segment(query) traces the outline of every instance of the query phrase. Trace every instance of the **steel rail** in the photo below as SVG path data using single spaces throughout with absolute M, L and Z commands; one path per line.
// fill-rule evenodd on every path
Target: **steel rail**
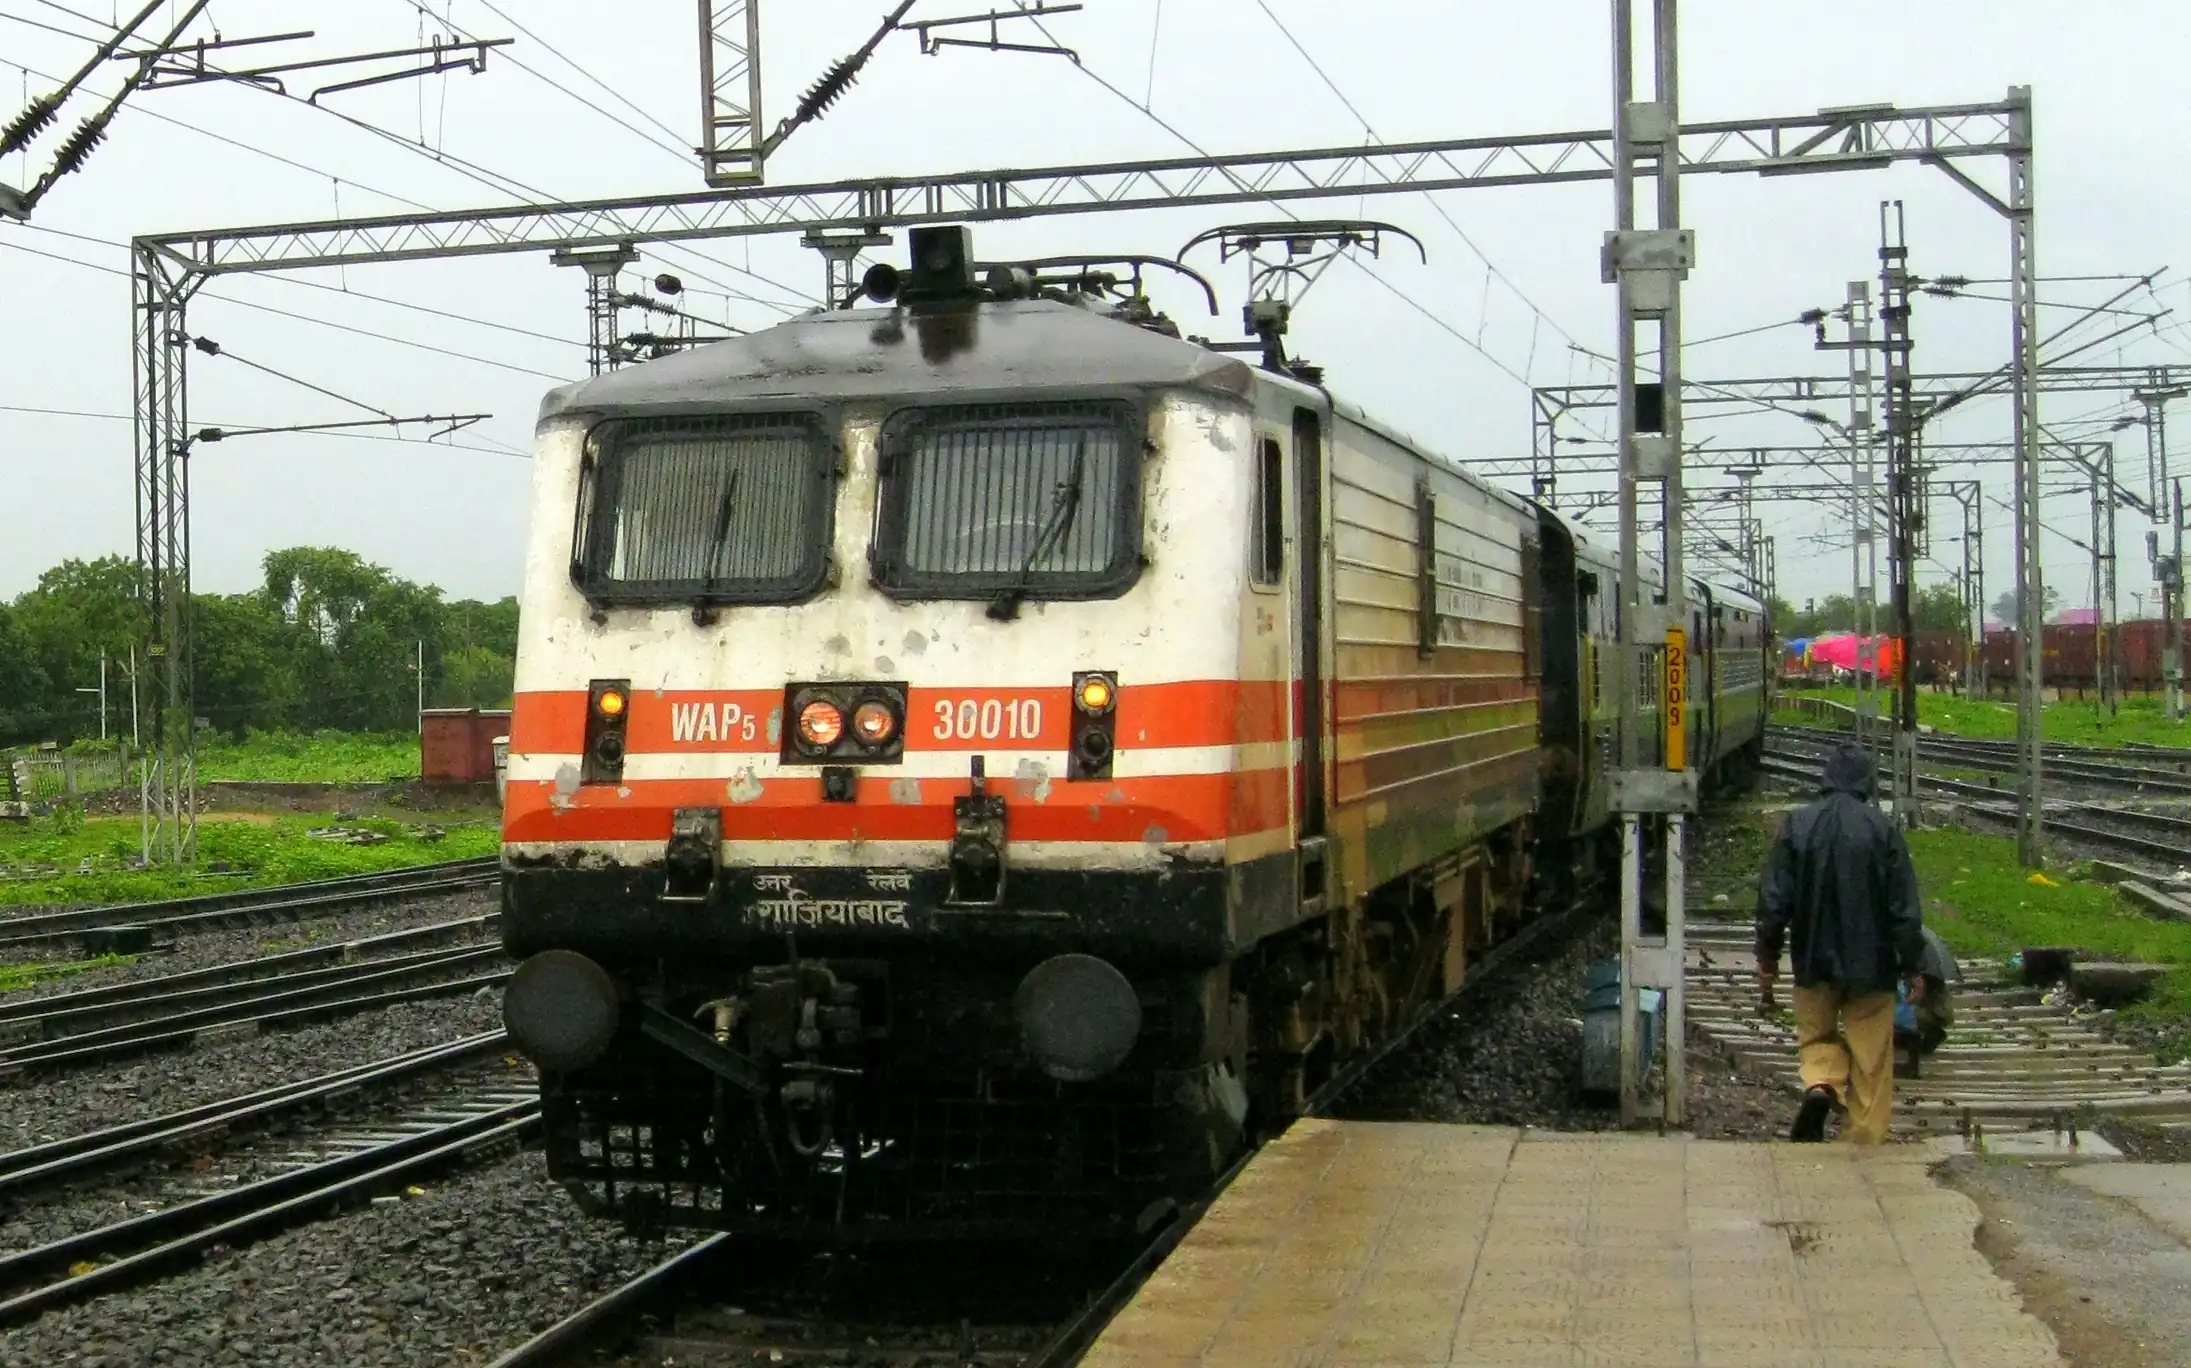
M 331 880 L 169 900 L 36 914 L 0 920 L 0 950 L 69 942 L 93 932 L 146 927 L 186 931 L 294 920 L 307 913 L 443 892 L 463 891 L 499 881 L 499 857 L 486 857 Z
M 2066 755 L 2049 758 L 2049 772 L 2067 779 L 2124 784 L 2157 792 L 2191 794 L 2191 781 L 2181 769 L 2163 770 L 2158 766 L 2133 763 L 2093 761 Z M 1921 758 L 1954 767 L 1973 768 L 1989 772 L 2013 773 L 2014 753 L 1979 741 L 1933 737 L 1920 742 Z M 1798 744 L 1831 745 L 1834 733 L 1819 735 L 1797 735 L 1785 738 Z M 1883 746 L 1871 745 L 1873 753 L 1885 753 Z
M 2085 759 L 2100 762 L 2140 762 L 2139 767 L 2171 766 L 2176 773 L 2191 773 L 2191 749 L 2131 743 L 2118 747 L 2093 746 L 2066 742 L 2048 742 L 2044 753 L 2048 759 Z M 1938 743 L 2008 755 L 2014 755 L 2015 742 L 1996 738 L 1968 737 L 1945 733 L 1935 733 L 1920 744 Z M 1811 724 L 1772 723 L 1767 730 L 1792 736 L 1843 739 L 1849 736 L 1849 729 Z
M 368 986 L 375 980 L 366 978 L 218 1008 L 212 1008 L 0 1051 L 0 1078 L 23 1069 L 44 1071 L 127 1057 L 196 1043 L 201 1035 L 338 1017 L 405 1002 L 467 993 L 504 984 L 513 971 L 506 969 L 482 975 L 397 988 L 351 997 L 329 996 L 331 992 Z M 381 977 L 395 978 L 459 967 L 447 963 L 424 970 L 409 970 Z M 501 957 L 503 950 L 498 945 L 464 953 L 480 958 Z M 309 998 L 301 1003 L 284 999 Z
M 27 1018 L 52 1018 L 117 1004 L 138 1005 L 152 1000 L 179 996 L 186 991 L 226 985 L 238 986 L 329 963 L 349 963 L 371 957 L 373 951 L 416 945 L 430 945 L 490 930 L 499 924 L 499 912 L 231 962 L 202 968 L 12 1002 L 0 997 L 0 1031 Z
M 608 1333 L 620 1321 L 648 1309 L 657 1299 L 669 1295 L 689 1274 L 725 1251 L 732 1237 L 725 1231 L 703 1239 L 659 1263 L 492 1361 L 486 1368 L 544 1368 L 586 1348 L 598 1336 Z
M 279 971 L 253 979 L 116 998 L 86 1006 L 64 1005 L 42 1011 L 40 1001 L 22 1004 L 5 1025 L 44 1042 L 81 1038 L 126 1025 L 224 1007 L 250 1008 L 276 996 L 337 987 L 346 989 L 365 981 L 386 980 L 466 965 L 503 953 L 500 942 L 437 947 L 402 955 L 309 967 Z M 5 1057 L 8 1046 L 0 1045 L 0 1057 Z
M 2150 814 L 2128 814 L 2090 804 L 2056 804 L 2048 808 L 2048 830 L 2076 837 L 2126 853 L 2159 860 L 2177 867 L 2191 862 L 2191 844 L 2157 840 L 2086 823 L 2062 820 L 2054 814 L 2062 812 L 2082 812 L 2114 818 L 2125 816 L 2147 822 L 2166 820 Z M 2001 802 L 2001 791 L 1993 787 L 1920 774 L 1919 781 L 1923 787 L 1970 799 L 1964 810 L 1995 820 L 2013 822 L 2017 816 L 2012 804 Z M 1769 774 L 1814 783 L 1817 778 L 1815 760 L 1767 752 L 1762 766 Z M 2179 829 L 2191 835 L 2191 821 L 2185 821 Z
M 350 1096 L 366 1088 L 468 1064 L 508 1048 L 507 1033 L 496 1030 L 307 1079 L 0 1154 L 0 1198 L 12 1191 L 94 1171 L 105 1165 L 149 1154 L 190 1140 Z
M 17 1324 L 60 1306 L 130 1285 L 165 1269 L 189 1262 L 216 1244 L 233 1245 L 288 1226 L 307 1222 L 325 1211 L 373 1195 L 496 1146 L 523 1140 L 538 1126 L 539 1102 L 527 1101 L 501 1107 L 178 1206 L 139 1216 L 0 1258 L 0 1286 L 36 1285 L 0 1302 L 0 1325 Z M 96 1266 L 72 1277 L 67 1270 L 88 1261 Z

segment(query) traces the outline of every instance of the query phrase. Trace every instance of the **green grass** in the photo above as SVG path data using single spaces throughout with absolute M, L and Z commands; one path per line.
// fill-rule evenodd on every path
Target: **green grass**
M 2166 720 L 2161 699 L 2145 696 L 2131 696 L 2112 714 L 2088 699 L 2045 703 L 2042 708 L 2042 733 L 2046 741 L 2097 746 L 2121 746 L 2132 743 L 2191 748 L 2191 720 L 2172 724 Z M 2012 739 L 2016 732 L 2016 709 L 2012 702 L 1970 700 L 1951 695 L 1931 693 L 1921 688 L 1918 694 L 1918 721 L 1948 734 L 1976 739 Z M 1790 702 L 1799 692 L 1784 690 L 1772 716 L 1775 722 L 1816 725 L 1817 720 L 1799 713 Z M 1800 690 L 1800 694 L 1853 706 L 1856 690 L 1847 686 Z M 1878 698 L 1882 716 L 1890 704 L 1883 693 Z
M 323 730 L 312 734 L 251 732 L 241 743 L 226 737 L 207 738 L 196 754 L 201 779 L 265 782 L 370 783 L 415 780 L 421 776 L 420 738 L 411 732 L 353 734 Z
M 139 852 L 138 818 L 85 818 L 66 808 L 51 816 L 0 826 L 0 866 L 52 864 L 74 872 L 87 857 L 97 862 L 95 873 L 0 879 L 0 905 L 125 902 L 334 877 L 439 861 L 491 855 L 499 851 L 499 831 L 492 821 L 427 828 L 379 817 L 344 819 L 343 827 L 373 829 L 389 838 L 380 844 L 361 846 L 310 837 L 307 831 L 337 824 L 328 813 L 199 822 L 197 867 L 190 870 L 130 870 L 118 867 Z
M 85 961 L 60 963 L 0 965 L 0 993 L 12 992 L 38 983 L 69 976 L 90 970 L 133 964 L 137 957 L 133 955 L 106 955 Z
M 2147 1000 L 2122 1013 L 2175 1031 L 2191 1026 L 2191 924 L 2155 920 L 2140 913 L 2108 885 L 2078 881 L 2062 871 L 2047 871 L 2044 884 L 2031 882 L 2032 871 L 2018 864 L 2011 839 L 1951 829 L 1926 829 L 1908 834 L 1923 903 L 1925 921 L 1961 958 L 2002 960 L 2028 947 L 2067 946 L 2083 952 L 2081 957 L 2176 966 Z M 1754 889 L 1777 816 L 1737 810 L 1725 814 L 1710 837 L 1710 882 Z
M 2003 958 L 2027 947 L 2066 946 L 2082 951 L 2081 957 L 2175 966 L 2145 1001 L 2125 1010 L 2126 1015 L 2177 1028 L 2191 1024 L 2191 924 L 2159 921 L 2139 913 L 2109 885 L 2074 881 L 2062 874 L 2047 873 L 2052 885 L 2031 882 L 2032 872 L 2018 865 L 2010 839 L 1951 830 L 1911 832 L 1909 842 L 1926 905 L 1926 922 L 1960 954 Z
M 240 741 L 220 733 L 200 737 L 196 750 L 196 767 L 200 780 L 343 784 L 374 784 L 415 781 L 422 777 L 420 738 L 412 732 L 358 733 L 327 731 L 308 733 L 253 731 Z M 114 749 L 82 742 L 71 750 L 77 755 L 78 793 L 89 793 L 127 786 L 116 768 Z M 61 772 L 42 767 L 34 771 L 32 799 L 52 799 L 64 796 Z

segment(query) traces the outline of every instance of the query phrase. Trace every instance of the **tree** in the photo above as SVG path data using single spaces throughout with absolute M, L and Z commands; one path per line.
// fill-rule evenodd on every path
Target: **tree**
M 2003 592 L 1994 602 L 1991 608 L 1992 618 L 2012 630 L 2018 627 L 2020 621 L 2018 596 L 2013 588 Z M 2043 589 L 2041 612 L 2042 621 L 2054 615 L 2059 604 L 2059 593 L 2051 584 Z
M 1953 584 L 1938 584 L 1913 593 L 1912 614 L 1914 627 L 1917 632 L 1951 632 L 1966 635 L 1971 629 L 1964 610 L 1960 588 Z
M 195 596 L 193 654 L 196 712 L 217 727 L 240 737 L 248 730 L 299 729 L 309 727 L 294 635 L 282 616 L 262 592 L 236 595 Z
M 36 657 L 30 641 L 19 625 L 17 612 L 0 603 L 0 744 L 34 740 L 49 720 L 47 711 L 51 688 L 50 681 Z
M 483 646 L 463 646 L 442 656 L 440 675 L 429 701 L 439 706 L 497 709 L 511 707 L 514 675 L 513 658 Z
M 68 740 L 97 733 L 96 704 L 86 705 L 74 689 L 97 685 L 102 651 L 109 659 L 109 680 L 115 679 L 143 631 L 135 563 L 118 555 L 87 561 L 70 559 L 42 574 L 36 587 L 19 596 L 14 605 L 15 624 L 45 678 L 40 710 L 51 739 Z
M 440 590 L 407 582 L 343 549 L 302 547 L 271 552 L 265 559 L 265 598 L 289 626 L 290 645 L 298 661 L 306 711 L 312 725 L 349 730 L 396 730 L 415 726 L 420 643 L 431 649 L 425 664 L 429 678 L 439 665 L 441 612 Z
M 428 703 L 440 706 L 499 708 L 510 706 L 514 679 L 514 658 L 517 646 L 518 607 L 514 597 L 491 603 L 460 599 L 443 605 L 439 668 L 431 675 Z

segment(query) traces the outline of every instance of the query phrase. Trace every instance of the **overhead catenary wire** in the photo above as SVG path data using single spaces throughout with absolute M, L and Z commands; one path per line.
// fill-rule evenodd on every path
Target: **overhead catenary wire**
M 1487 278 L 1496 278 L 1543 323 L 1550 326 L 1563 339 L 1573 342 L 1576 338 L 1505 275 L 1432 193 L 1425 191 L 1422 197 L 1486 269 Z M 1268 0 L 1256 0 L 1257 5 L 1314 73 L 1355 119 L 1369 138 L 1380 145 L 1384 141 L 1367 118 L 1272 8 Z
M 307 431 L 280 434 L 288 437 L 329 438 L 386 441 L 456 450 L 462 450 L 530 460 L 532 454 L 504 444 L 490 446 L 447 440 L 436 437 L 408 437 L 397 434 L 326 431 Z M 85 419 L 103 421 L 133 422 L 134 415 L 113 412 L 8 404 L 0 404 L 0 412 Z M 210 421 L 209 427 L 237 427 L 242 425 Z
M 515 55 L 505 55 L 509 64 L 667 154 L 688 167 L 693 164 L 690 149 L 668 142 L 638 127 L 552 77 L 529 65 Z M 485 0 L 480 0 L 483 6 L 503 19 L 588 80 L 607 91 L 620 102 L 674 138 L 676 134 L 627 98 L 618 93 L 577 62 Z M 816 296 L 780 281 L 704 254 L 684 244 L 656 243 L 656 250 L 666 252 L 674 250 L 685 257 L 745 275 L 791 294 L 804 306 L 816 302 Z M 553 201 L 561 198 L 504 176 L 517 191 L 537 202 Z M 419 145 L 372 125 L 364 125 L 408 148 Z M 423 14 L 443 22 L 439 16 L 433 16 L 422 0 L 399 0 Z M 788 313 L 798 311 L 757 297 L 748 296 L 752 302 Z M 448 23 L 452 32 L 469 40 L 477 37 L 454 23 Z M 437 159 L 462 162 L 444 151 L 429 153 Z M 464 162 L 467 167 L 484 172 L 485 168 Z
M 355 326 L 254 301 L 228 296 L 203 296 L 201 303 L 226 304 L 285 317 L 319 327 L 374 339 L 401 346 L 566 384 L 575 377 L 498 360 Z M 0 247 L 128 279 L 132 273 L 126 270 L 38 249 L 0 237 Z
M 1418 301 L 1351 256 L 1342 257 L 1368 279 L 1432 322 L 1498 370 L 1526 388 L 1532 388 L 1529 379 L 1450 324 L 1439 318 Z M 1138 111 L 1198 155 L 1208 159 L 1212 154 L 1194 139 L 1139 102 L 1083 62 L 1074 67 L 1115 97 Z M 1255 188 L 1229 169 L 1221 173 L 1238 189 L 1251 193 Z M 1054 45 L 1061 45 L 1040 19 L 1029 16 L 1031 23 Z M 1300 217 L 1283 201 L 1271 201 L 1281 212 L 1292 218 Z
M 430 148 L 376 124 L 302 97 L 253 84 L 247 88 L 278 96 L 346 124 L 506 196 L 529 203 L 555 203 L 562 198 L 441 149 Z M 675 250 L 683 258 L 748 277 L 789 295 L 796 303 L 788 304 L 738 289 L 686 265 L 685 272 L 720 290 L 725 295 L 789 316 L 813 304 L 814 295 L 752 270 L 714 259 L 682 244 L 660 244 L 661 251 Z M 318 176 L 334 179 L 324 168 L 311 166 L 193 124 L 132 104 L 125 112 L 139 113 Z M 344 177 L 355 188 L 363 189 L 411 210 L 429 213 L 442 212 L 439 207 Z M 60 79 L 28 67 L 32 74 L 48 80 Z
M 313 289 L 346 297 L 379 303 L 451 321 L 460 322 L 570 347 L 585 347 L 581 339 L 553 334 L 345 287 L 335 286 L 293 275 L 275 274 L 253 277 L 296 287 Z M 130 244 L 36 224 L 23 224 L 17 226 L 95 245 L 128 251 Z

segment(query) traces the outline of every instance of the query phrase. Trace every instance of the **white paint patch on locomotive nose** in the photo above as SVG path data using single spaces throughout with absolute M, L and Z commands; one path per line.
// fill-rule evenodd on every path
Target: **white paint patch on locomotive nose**
M 919 779 L 911 777 L 904 777 L 892 781 L 889 788 L 890 799 L 894 804 L 917 805 L 921 800 L 921 791 Z
M 732 802 L 740 804 L 748 803 L 760 797 L 765 791 L 765 787 L 750 765 L 739 771 L 726 787 L 727 794 Z
M 918 630 L 906 632 L 903 642 L 903 649 L 907 654 L 915 656 L 923 654 L 927 648 L 928 640 Z
M 887 675 L 895 672 L 894 661 L 889 656 L 879 655 L 874 658 L 874 667 L 878 674 Z
M 573 807 L 573 798 L 580 785 L 580 770 L 576 764 L 566 763 L 558 767 L 555 776 L 554 788 L 550 796 L 551 807 L 559 811 Z
M 1046 763 L 1029 758 L 1022 758 L 1017 765 L 1014 776 L 1015 785 L 1020 795 L 1039 803 L 1046 802 L 1052 788 L 1048 767 Z
M 1142 839 L 1145 845 L 1155 847 L 1164 845 L 1168 840 L 1168 833 L 1165 828 L 1152 824 L 1143 834 Z
M 827 639 L 823 644 L 823 649 L 832 654 L 849 654 L 852 648 L 850 640 L 842 634 L 838 634 Z
M 780 745 L 782 740 L 783 708 L 780 704 L 771 709 L 766 725 L 767 739 L 770 745 Z

